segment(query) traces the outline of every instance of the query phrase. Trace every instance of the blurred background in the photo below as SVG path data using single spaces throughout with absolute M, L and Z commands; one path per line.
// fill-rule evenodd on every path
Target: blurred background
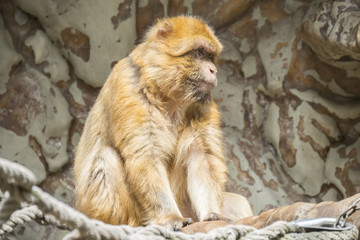
M 226 190 L 241 194 L 249 199 L 256 214 L 268 209 L 301 201 L 314 203 L 329 200 L 336 201 L 360 192 L 360 31 L 360 2 L 350 0 L 326 0 L 322 1 L 292 0 L 220 0 L 109 0 L 105 1 L 89 0 L 0 0 L 0 157 L 20 163 L 35 173 L 40 187 L 63 202 L 72 205 L 73 177 L 72 167 L 75 149 L 83 128 L 88 113 L 102 85 L 116 62 L 127 56 L 142 38 L 145 31 L 157 18 L 180 15 L 199 15 L 212 26 L 224 46 L 218 65 L 218 85 L 214 91 L 213 96 L 222 113 L 222 125 L 227 164 L 231 175 Z M 17 228 L 4 239 L 61 239 L 65 231 L 31 222 Z

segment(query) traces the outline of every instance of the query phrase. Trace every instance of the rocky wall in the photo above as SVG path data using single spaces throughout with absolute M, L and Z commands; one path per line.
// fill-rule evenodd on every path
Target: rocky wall
M 72 165 L 75 149 L 88 112 L 113 65 L 128 54 L 142 38 L 145 30 L 156 18 L 184 14 L 200 15 L 213 26 L 225 47 L 218 64 L 218 85 L 213 94 L 222 114 L 227 162 L 230 172 L 230 179 L 227 185 L 229 191 L 239 193 L 248 198 L 253 207 L 255 214 L 268 209 L 300 201 L 313 202 L 342 199 L 360 191 L 360 66 L 359 62 L 360 50 L 360 4 L 353 0 L 337 1 L 275 0 L 259 1 L 241 0 L 211 1 L 201 0 L 113 0 L 109 1 L 47 0 L 0 0 L 0 156 L 20 163 L 31 169 L 37 176 L 39 186 L 59 199 L 71 205 L 73 185 Z M 31 222 L 18 228 L 6 239 L 60 239 L 65 231 Z

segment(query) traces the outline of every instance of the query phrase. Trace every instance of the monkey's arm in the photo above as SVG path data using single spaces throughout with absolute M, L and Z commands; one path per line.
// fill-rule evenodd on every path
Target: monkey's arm
M 144 210 L 145 214 L 146 224 L 159 224 L 174 230 L 180 230 L 181 227 L 191 223 L 191 219 L 186 219 L 182 217 L 174 198 L 173 194 L 171 190 L 166 167 L 166 154 L 161 148 L 164 144 L 161 145 L 161 137 L 157 131 L 146 125 L 152 123 L 147 123 L 141 127 L 138 135 L 132 137 L 124 151 L 125 165 L 126 172 L 128 173 L 128 179 L 130 187 L 137 200 Z M 163 139 L 165 143 L 169 140 Z
M 210 108 L 204 116 L 191 120 L 190 124 L 184 128 L 179 139 L 177 155 L 177 161 L 187 165 L 187 192 L 193 207 L 200 221 L 205 220 L 214 220 L 218 218 L 220 214 L 222 205 L 222 195 L 227 177 L 227 170 L 224 161 L 224 157 L 222 143 L 222 134 L 219 126 L 220 122 L 220 117 L 216 105 L 213 103 Z

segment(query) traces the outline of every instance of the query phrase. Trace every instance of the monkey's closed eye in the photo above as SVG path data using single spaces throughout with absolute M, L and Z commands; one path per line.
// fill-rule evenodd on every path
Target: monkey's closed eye
M 206 57 L 207 53 L 204 48 L 201 47 L 201 48 L 196 49 L 196 57 L 200 59 L 202 59 Z

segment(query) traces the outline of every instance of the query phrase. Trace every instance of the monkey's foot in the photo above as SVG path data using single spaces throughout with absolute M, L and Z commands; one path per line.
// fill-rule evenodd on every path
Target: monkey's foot
M 205 217 L 203 221 L 215 221 L 220 220 L 224 221 L 228 223 L 232 223 L 233 222 L 229 219 L 218 214 L 216 213 L 212 212 L 210 213 Z
M 180 231 L 182 227 L 184 227 L 193 223 L 193 220 L 190 218 L 184 218 L 177 215 L 170 215 L 160 218 L 158 218 L 155 222 L 156 224 L 161 225 L 170 230 L 179 231 Z

